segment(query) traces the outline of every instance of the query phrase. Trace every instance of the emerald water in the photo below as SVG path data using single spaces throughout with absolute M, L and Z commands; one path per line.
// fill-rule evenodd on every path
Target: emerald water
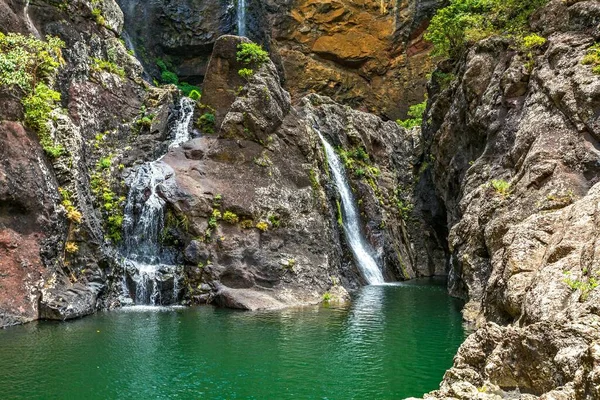
M 0 331 L 0 391 L 2 399 L 400 399 L 425 393 L 436 389 L 464 337 L 458 302 L 447 295 L 443 284 L 422 281 L 390 286 L 372 286 L 363 288 L 355 297 L 352 305 L 346 308 L 316 307 L 269 312 L 243 312 L 206 307 L 190 308 L 139 308 L 101 313 L 84 319 L 66 323 L 40 322 Z

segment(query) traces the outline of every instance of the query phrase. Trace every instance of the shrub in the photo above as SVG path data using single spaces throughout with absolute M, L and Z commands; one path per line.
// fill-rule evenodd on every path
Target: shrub
M 247 80 L 248 80 L 254 75 L 254 71 L 251 69 L 247 68 L 243 68 L 238 71 L 238 75 L 243 78 Z
M 177 75 L 174 73 L 170 71 L 162 71 L 161 74 L 161 79 L 162 83 L 167 84 L 172 84 L 176 85 L 179 83 L 179 79 Z
M 61 193 L 62 200 L 61 205 L 65 208 L 67 215 L 67 219 L 73 223 L 80 224 L 82 220 L 82 215 L 73 204 L 71 200 L 71 194 L 67 189 L 58 188 L 60 195 Z
M 322 297 L 323 301 L 324 302 L 326 303 L 332 300 L 332 296 L 331 293 L 327 292 L 325 292 Z
M 504 180 L 491 180 L 491 185 L 496 192 L 498 194 L 504 197 L 508 196 L 509 195 L 511 186 L 510 183 Z
M 223 215 L 223 220 L 228 223 L 231 224 L 237 224 L 239 221 L 239 217 L 234 213 L 229 211 L 225 211 L 225 212 Z
M 203 115 L 198 118 L 196 124 L 201 131 L 205 133 L 214 133 L 215 129 L 215 123 L 216 119 L 214 114 L 210 113 L 204 113 Z
M 250 229 L 254 227 L 254 222 L 251 220 L 243 220 L 240 225 L 242 229 Z
M 238 48 L 237 57 L 237 61 L 245 64 L 254 65 L 258 67 L 269 61 L 269 54 L 259 45 L 255 43 L 240 43 L 237 48 Z
M 25 113 L 25 124 L 36 131 L 40 140 L 42 147 L 48 156 L 52 158 L 59 158 L 64 152 L 64 148 L 59 145 L 55 145 L 50 136 L 50 131 L 48 125 L 52 111 L 57 107 L 57 103 L 61 97 L 59 93 L 51 89 L 44 83 L 38 83 L 32 93 L 25 97 L 22 101 Z
M 281 223 L 280 217 L 279 216 L 274 214 L 270 214 L 268 217 L 268 219 L 270 223 L 273 228 L 279 228 Z
M 600 43 L 596 43 L 588 49 L 587 53 L 582 60 L 582 65 L 588 65 L 592 66 L 592 71 L 596 74 L 600 74 Z
M 110 61 L 94 58 L 93 61 L 92 70 L 99 72 L 100 71 L 105 71 L 114 74 L 118 76 L 122 79 L 126 77 L 125 71 L 123 68 Z
M 261 231 L 264 232 L 268 231 L 269 225 L 267 222 L 263 221 L 259 222 L 258 222 L 255 227 Z
M 106 157 L 101 159 L 98 161 L 98 168 L 101 169 L 107 169 L 111 167 L 112 163 L 112 158 L 110 157 Z
M 545 45 L 547 41 L 545 38 L 538 35 L 536 33 L 525 36 L 522 41 L 523 47 L 528 50 L 533 49 L 539 48 Z
M 583 280 L 573 279 L 569 277 L 570 272 L 563 273 L 568 277 L 563 280 L 567 285 L 573 292 L 579 290 L 581 293 L 580 297 L 580 301 L 586 301 L 589 296 L 590 292 L 597 288 L 600 284 L 599 279 L 597 275 L 588 276 L 584 276 Z M 585 271 L 584 269 L 584 275 L 590 275 Z
M 151 128 L 155 116 L 154 114 L 150 114 L 142 117 L 136 121 L 136 124 L 141 127 L 149 129 Z
M 529 18 L 535 10 L 546 4 L 548 0 L 451 0 L 449 6 L 439 9 L 432 19 L 426 33 L 425 38 L 434 44 L 434 54 L 454 58 L 459 57 L 468 44 L 495 34 L 518 35 L 527 27 Z
M 47 36 L 45 41 L 36 39 L 32 36 L 26 36 L 15 33 L 4 34 L 0 31 L 0 85 L 13 86 L 17 86 L 25 92 L 25 94 L 30 94 L 38 83 L 43 82 L 48 83 L 48 79 L 52 77 L 59 67 L 63 62 L 61 50 L 64 46 L 64 42 L 55 37 Z
M 424 100 L 423 102 L 409 107 L 408 116 L 411 118 L 404 120 L 398 120 L 396 121 L 398 125 L 406 129 L 410 129 L 416 127 L 421 127 L 423 120 L 423 116 L 425 112 L 427 104 L 427 100 Z
M 196 101 L 200 99 L 201 95 L 201 91 L 200 87 L 193 85 L 190 84 L 186 82 L 181 82 L 177 84 L 177 87 L 182 91 L 184 95 L 191 98 Z M 192 92 L 196 92 L 194 96 L 196 96 L 196 98 L 192 97 Z
M 102 10 L 98 8 L 94 8 L 92 11 L 92 15 L 93 15 L 96 21 L 99 25 L 104 26 L 106 25 L 106 21 L 103 15 L 102 14 Z

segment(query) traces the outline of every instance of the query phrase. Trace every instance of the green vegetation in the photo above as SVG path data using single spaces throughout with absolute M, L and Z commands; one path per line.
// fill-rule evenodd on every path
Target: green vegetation
M 600 75 L 600 43 L 596 43 L 588 49 L 587 53 L 582 60 L 582 65 L 588 65 L 592 66 L 593 73 Z
M 434 44 L 434 54 L 446 57 L 458 58 L 469 44 L 493 35 L 523 36 L 527 28 L 529 19 L 535 10 L 546 4 L 548 0 L 452 0 L 448 6 L 437 11 L 426 33 L 425 38 Z
M 237 224 L 239 221 L 239 217 L 234 213 L 226 210 L 222 217 L 224 221 L 230 224 Z
M 196 124 L 199 129 L 204 133 L 206 133 L 211 134 L 215 132 L 215 125 L 216 119 L 214 114 L 212 113 L 207 112 L 202 115 L 197 119 Z
M 99 160 L 96 166 L 96 171 L 92 174 L 90 183 L 95 199 L 96 203 L 99 207 L 104 221 L 104 225 L 107 233 L 107 238 L 116 243 L 122 241 L 122 234 L 124 207 L 126 202 L 126 198 L 122 196 L 118 196 L 111 188 L 112 177 L 110 172 L 110 168 L 112 164 L 112 157 L 108 156 Z
M 242 43 L 238 45 L 237 60 L 239 62 L 250 65 L 254 65 L 258 68 L 264 64 L 269 61 L 269 54 L 259 45 L 255 43 Z
M 82 220 L 82 215 L 80 211 L 73 205 L 72 198 L 72 194 L 67 190 L 62 188 L 58 188 L 59 192 L 61 196 L 62 200 L 61 205 L 65 208 L 67 215 L 67 219 L 71 222 L 76 224 L 80 224 Z
M 160 71 L 160 76 L 162 84 L 172 84 L 177 86 L 184 94 L 184 95 L 189 97 L 196 101 L 200 99 L 201 90 L 198 86 L 192 85 L 186 82 L 180 82 L 178 75 L 172 71 L 173 65 L 169 62 L 165 60 L 161 59 L 157 59 L 156 64 Z
M 408 220 L 408 219 L 414 208 L 414 205 L 408 202 L 406 202 L 397 196 L 395 197 L 395 201 L 396 207 L 399 213 L 401 218 L 405 221 Z
M 408 116 L 411 118 L 404 120 L 398 120 L 396 121 L 398 125 L 406 129 L 410 129 L 416 127 L 421 127 L 423 120 L 423 116 L 425 112 L 427 104 L 427 98 L 423 102 L 409 107 Z
M 545 45 L 547 41 L 548 40 L 534 33 L 524 37 L 522 43 L 524 48 L 528 50 L 539 48 Z
M 600 277 L 596 274 L 590 274 L 586 268 L 583 272 L 583 276 L 582 280 L 570 278 L 570 272 L 563 273 L 568 277 L 563 280 L 569 287 L 573 292 L 578 290 L 581 292 L 580 301 L 586 301 L 590 293 L 600 285 Z
M 195 101 L 199 101 L 201 98 L 201 92 L 197 90 L 193 89 L 191 89 L 189 94 L 188 97 Z
M 252 229 L 254 226 L 254 222 L 251 220 L 244 220 L 240 223 L 240 227 L 243 229 Z
M 93 8 L 92 10 L 92 14 L 97 23 L 102 26 L 106 26 L 106 20 L 103 15 L 102 10 L 99 8 Z M 98 4 L 98 1 L 92 1 L 92 4 Z
M 258 229 L 263 232 L 265 232 L 268 230 L 269 226 L 269 224 L 268 223 L 264 221 L 260 221 L 254 226 Z
M 324 303 L 325 302 L 330 302 L 332 299 L 332 297 L 331 293 L 327 292 L 325 292 L 322 297 Z
M 273 228 L 279 228 L 281 224 L 281 220 L 279 215 L 273 214 L 269 214 L 268 217 L 268 219 L 270 223 Z
M 247 80 L 249 80 L 254 74 L 254 70 L 247 68 L 243 68 L 238 71 L 239 76 Z
M 143 128 L 150 129 L 154 120 L 155 116 L 155 114 L 146 114 L 148 115 L 144 115 L 137 120 L 136 123 L 140 128 Z
M 126 78 L 125 70 L 117 65 L 113 62 L 96 58 L 93 58 L 92 70 L 97 72 L 104 71 L 114 74 L 118 76 L 122 79 Z
M 52 111 L 58 108 L 58 103 L 61 98 L 60 93 L 51 89 L 50 85 L 58 69 L 64 62 L 61 51 L 65 43 L 55 37 L 47 36 L 45 41 L 39 40 L 33 37 L 14 33 L 4 34 L 0 32 L 0 85 L 22 91 L 22 102 L 25 113 L 25 123 L 37 132 L 41 145 L 50 158 L 60 157 L 64 152 L 63 146 L 57 145 L 51 137 L 48 125 Z
M 491 186 L 495 191 L 498 194 L 504 197 L 507 197 L 510 193 L 511 186 L 510 183 L 504 180 L 500 179 L 501 180 L 492 180 L 491 182 Z
M 174 73 L 170 71 L 162 71 L 161 74 L 161 79 L 164 84 L 172 84 L 176 85 L 179 83 L 179 79 L 177 75 Z

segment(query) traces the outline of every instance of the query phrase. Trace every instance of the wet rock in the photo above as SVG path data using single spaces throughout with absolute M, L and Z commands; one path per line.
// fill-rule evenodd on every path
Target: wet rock
M 57 287 L 49 289 L 44 289 L 40 302 L 39 319 L 58 320 L 62 321 L 79 318 L 92 314 L 98 309 L 96 305 L 98 294 L 102 287 L 95 286 L 86 286 L 78 283 L 71 285 L 61 285 Z

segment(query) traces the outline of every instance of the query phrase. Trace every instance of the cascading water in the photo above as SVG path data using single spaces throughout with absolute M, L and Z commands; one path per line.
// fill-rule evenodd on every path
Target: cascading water
M 361 231 L 359 214 L 357 210 L 352 192 L 347 181 L 344 167 L 339 157 L 332 146 L 327 142 L 320 132 L 317 131 L 323 143 L 328 160 L 329 166 L 334 178 L 338 192 L 341 198 L 343 227 L 348 242 L 360 270 L 367 283 L 371 285 L 385 283 L 382 273 L 372 255 L 372 251 L 363 236 Z
M 121 35 L 127 49 L 131 51 L 133 54 L 133 56 L 137 58 L 137 55 L 135 51 L 135 47 L 132 40 L 127 31 L 123 30 L 122 35 Z
M 169 147 L 170 148 L 177 147 L 189 140 L 190 138 L 189 128 L 191 120 L 192 119 L 195 107 L 195 102 L 187 97 L 183 97 L 180 102 L 180 117 L 174 129 L 174 138 Z
M 124 292 L 129 294 L 135 304 L 165 305 L 176 302 L 179 296 L 179 267 L 175 265 L 173 257 L 162 251 L 160 244 L 160 235 L 164 227 L 164 215 L 166 202 L 160 195 L 160 191 L 164 184 L 174 173 L 170 167 L 161 161 L 162 157 L 155 161 L 147 163 L 139 167 L 130 184 L 130 190 L 124 212 L 124 220 L 123 224 L 124 240 L 122 252 L 124 258 L 123 265 L 125 270 L 124 281 Z M 189 126 L 194 110 L 194 101 L 184 96 L 180 103 L 179 117 L 173 130 L 174 138 L 169 147 L 179 146 L 190 138 L 189 131 Z
M 237 0 L 237 18 L 238 36 L 247 36 L 246 21 L 246 0 Z
M 30 0 L 26 0 L 23 12 L 25 17 L 28 29 L 31 33 L 33 33 L 40 40 L 41 36 L 39 32 L 33 23 L 29 15 L 29 10 Z

